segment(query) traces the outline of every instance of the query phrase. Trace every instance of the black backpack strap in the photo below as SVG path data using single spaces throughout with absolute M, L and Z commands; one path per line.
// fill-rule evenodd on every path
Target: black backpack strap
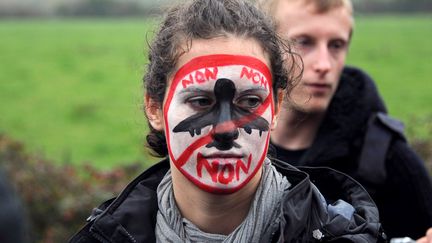
M 371 115 L 368 122 L 368 126 L 366 131 L 362 149 L 358 163 L 357 175 L 364 181 L 376 185 L 382 184 L 386 178 L 386 170 L 385 166 L 386 156 L 391 141 L 393 136 L 396 135 L 405 140 L 404 133 L 404 126 L 402 122 L 396 119 L 389 117 L 386 113 L 379 112 Z

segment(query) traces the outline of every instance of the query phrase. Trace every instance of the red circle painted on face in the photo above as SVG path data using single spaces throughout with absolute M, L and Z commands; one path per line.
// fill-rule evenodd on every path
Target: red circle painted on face
M 244 180 L 232 187 L 221 187 L 209 184 L 204 182 L 185 169 L 183 167 L 198 150 L 213 141 L 212 131 L 198 138 L 186 147 L 179 155 L 175 156 L 171 147 L 171 128 L 168 123 L 168 112 L 177 87 L 181 84 L 184 88 L 191 84 L 190 80 L 184 78 L 195 71 L 194 80 L 195 83 L 204 83 L 206 75 L 211 77 L 212 73 L 198 72 L 197 70 L 212 68 L 215 70 L 230 66 L 243 66 L 259 72 L 253 73 L 252 71 L 245 73 L 245 77 L 257 85 L 267 86 L 268 94 L 264 101 L 251 113 L 234 120 L 225 122 L 228 124 L 221 123 L 217 125 L 220 129 L 228 128 L 234 124 L 239 128 L 262 116 L 269 108 L 272 120 L 274 110 L 271 74 L 268 67 L 261 60 L 249 56 L 229 55 L 223 54 L 215 55 L 201 56 L 193 59 L 180 68 L 174 76 L 168 91 L 167 97 L 163 109 L 165 120 L 166 136 L 169 154 L 170 158 L 179 171 L 197 186 L 206 191 L 213 193 L 231 193 L 237 191 L 249 182 L 261 167 L 266 155 L 269 141 L 270 131 L 265 138 L 265 146 L 261 155 L 253 157 L 251 153 L 247 159 L 247 165 L 238 160 L 235 164 L 218 164 L 214 161 L 203 160 L 200 161 L 198 152 L 197 159 L 197 168 L 202 165 L 202 161 L 206 163 L 207 172 L 214 183 L 216 180 L 218 185 L 228 185 L 235 179 L 239 180 L 239 170 L 245 170 L 249 168 L 252 159 L 257 161 L 257 165 L 247 176 Z M 261 77 L 257 76 L 257 73 L 263 76 Z M 263 79 L 266 83 L 260 83 Z M 220 168 L 212 171 L 212 168 Z M 197 169 L 199 175 L 201 171 Z M 212 130 L 216 129 L 213 126 Z

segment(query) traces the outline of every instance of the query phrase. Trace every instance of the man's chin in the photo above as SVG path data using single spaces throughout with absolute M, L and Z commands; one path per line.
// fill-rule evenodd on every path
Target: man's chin
M 293 111 L 301 113 L 312 114 L 318 114 L 325 113 L 330 103 L 330 100 L 328 96 L 317 96 L 309 95 L 295 96 L 295 95 L 288 101 L 288 105 Z
M 325 113 L 328 107 L 328 105 L 322 104 L 310 104 L 306 105 L 292 104 L 290 108 L 295 112 L 298 113 L 300 113 L 312 115 L 316 115 Z

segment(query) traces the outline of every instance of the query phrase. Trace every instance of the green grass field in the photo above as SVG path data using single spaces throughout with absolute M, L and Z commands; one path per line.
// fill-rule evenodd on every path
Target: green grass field
M 146 124 L 142 110 L 142 77 L 145 69 L 147 45 L 145 39 L 151 39 L 157 22 L 153 20 L 127 19 L 116 20 L 99 19 L 97 20 L 52 20 L 0 21 L 0 132 L 24 142 L 30 151 L 43 154 L 47 157 L 56 161 L 76 164 L 88 161 L 101 168 L 108 168 L 116 164 L 137 161 L 148 161 L 143 144 L 146 131 Z M 429 42 L 432 37 L 432 17 L 405 17 L 361 17 L 357 19 L 353 43 L 349 58 L 349 62 L 365 69 L 375 78 L 392 114 L 400 118 L 410 125 L 414 123 L 414 118 L 422 120 L 432 117 L 432 85 L 428 73 L 432 68 L 432 47 Z M 414 132 L 412 136 L 423 136 L 420 131 Z
M 432 16 L 390 16 L 382 17 L 364 16 L 357 19 L 351 50 L 347 63 L 359 66 L 366 70 L 376 81 L 379 89 L 387 104 L 390 114 L 401 119 L 406 123 L 410 137 L 432 138 L 432 81 L 431 77 L 432 67 L 432 47 L 430 40 L 432 36 Z

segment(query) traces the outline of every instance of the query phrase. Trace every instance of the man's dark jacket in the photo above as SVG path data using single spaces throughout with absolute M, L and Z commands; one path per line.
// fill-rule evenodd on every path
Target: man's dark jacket
M 279 172 L 286 176 L 292 185 L 286 193 L 279 209 L 283 216 L 281 221 L 276 222 L 270 227 L 274 229 L 272 242 L 376 242 L 382 239 L 382 235 L 377 209 L 367 192 L 355 181 L 346 175 L 328 168 L 304 168 L 308 173 L 300 171 L 289 165 L 281 165 L 281 167 L 276 166 Z M 74 243 L 93 242 L 155 242 L 155 235 L 156 215 L 158 210 L 156 188 L 170 167 L 167 159 L 149 168 L 128 185 L 125 189 L 116 199 L 108 201 L 94 211 L 87 225 L 69 241 Z M 345 203 L 337 200 L 337 198 L 342 199 L 355 207 L 355 212 L 344 216 L 334 209 L 336 205 Z M 310 182 L 310 177 L 320 189 L 322 193 Z M 325 203 L 323 196 L 327 199 Z
M 371 78 L 359 69 L 346 67 L 343 71 L 339 86 L 331 102 L 328 110 L 315 139 L 312 145 L 298 161 L 288 161 L 294 166 L 326 166 L 343 172 L 351 176 L 362 184 L 368 190 L 378 207 L 384 230 L 389 238 L 408 236 L 415 239 L 424 235 L 427 228 L 432 226 L 432 186 L 431 181 L 422 161 L 407 144 L 402 133 L 385 122 L 379 125 L 392 134 L 388 149 L 384 153 L 382 164 L 378 160 L 378 156 L 371 152 L 363 161 L 367 161 L 371 174 L 360 173 L 359 160 L 368 127 L 368 122 L 376 112 L 386 113 L 386 109 Z M 287 161 L 282 148 L 276 146 L 274 156 L 283 161 Z M 382 181 L 371 181 L 372 174 L 384 175 Z M 381 149 L 380 145 L 374 146 L 377 152 Z

